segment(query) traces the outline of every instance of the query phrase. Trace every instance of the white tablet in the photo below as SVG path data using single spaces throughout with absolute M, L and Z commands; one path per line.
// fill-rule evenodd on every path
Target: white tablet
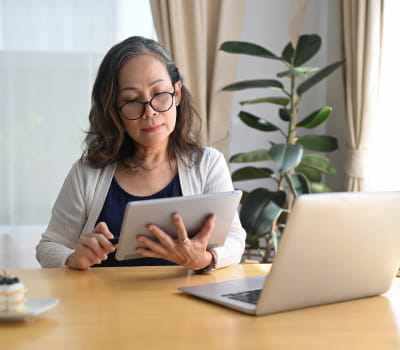
M 233 219 L 242 195 L 242 191 L 237 190 L 229 192 L 213 193 L 199 195 L 176 197 L 129 202 L 126 207 L 119 239 L 119 245 L 116 252 L 116 259 L 121 261 L 130 259 L 141 258 L 142 256 L 136 253 L 136 248 L 141 246 L 140 242 L 135 238 L 139 235 L 144 235 L 154 238 L 146 228 L 147 224 L 155 224 L 174 238 L 176 238 L 175 226 L 173 225 L 171 215 L 175 213 L 181 214 L 190 238 L 199 232 L 206 218 L 212 214 L 216 214 L 216 220 L 215 227 L 210 237 L 208 244 L 208 248 L 212 248 L 222 246 L 230 229 Z

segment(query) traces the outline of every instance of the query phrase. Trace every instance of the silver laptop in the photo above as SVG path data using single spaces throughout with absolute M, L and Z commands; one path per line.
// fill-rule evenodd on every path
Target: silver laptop
M 178 289 L 190 294 L 248 314 L 261 315 L 379 295 L 388 290 L 400 264 L 400 192 L 354 193 L 334 193 L 301 195 L 296 201 L 290 216 L 277 253 L 268 276 L 263 276 L 195 286 L 183 287 Z

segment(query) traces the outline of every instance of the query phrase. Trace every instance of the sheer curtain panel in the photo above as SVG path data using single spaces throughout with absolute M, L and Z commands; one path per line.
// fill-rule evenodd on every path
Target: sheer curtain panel
M 346 107 L 348 129 L 347 144 L 346 182 L 345 187 L 350 191 L 362 191 L 368 189 L 367 183 L 376 166 L 373 147 L 371 143 L 372 135 L 376 130 L 372 127 L 378 117 L 379 90 L 381 62 L 381 58 L 383 19 L 383 0 L 354 0 L 350 1 L 342 0 L 343 27 L 344 39 L 344 50 L 346 59 L 345 74 L 345 85 Z
M 67 0 L 0 0 L 0 168 L 0 227 L 16 225 L 46 225 L 49 219 L 51 208 L 65 177 L 73 162 L 80 157 L 82 149 L 81 144 L 86 130 L 92 84 L 98 65 L 104 54 L 112 45 L 130 35 L 136 34 L 155 37 L 148 1 Z
M 218 51 L 220 44 L 227 40 L 240 40 L 244 6 L 244 0 L 151 0 L 151 6 L 158 37 L 161 42 L 167 47 L 181 72 L 187 85 L 194 97 L 198 110 L 203 121 L 203 138 L 205 143 L 218 149 L 227 156 L 228 152 L 232 98 L 231 94 L 220 91 L 223 86 L 234 81 L 236 77 L 237 57 Z

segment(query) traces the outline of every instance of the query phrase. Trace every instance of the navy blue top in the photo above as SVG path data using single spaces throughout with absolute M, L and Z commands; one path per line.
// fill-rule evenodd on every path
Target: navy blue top
M 152 195 L 143 197 L 131 195 L 122 189 L 119 185 L 117 181 L 113 178 L 101 212 L 96 222 L 96 226 L 98 222 L 105 222 L 108 226 L 109 230 L 113 233 L 114 237 L 119 237 L 126 204 L 131 201 L 137 201 L 151 199 L 182 196 L 182 193 L 178 173 L 169 184 L 162 190 Z M 141 258 L 122 261 L 115 260 L 115 253 L 110 253 L 107 260 L 104 261 L 100 264 L 94 265 L 94 267 L 115 266 L 146 266 L 169 265 L 175 265 L 175 264 L 166 260 L 157 258 Z

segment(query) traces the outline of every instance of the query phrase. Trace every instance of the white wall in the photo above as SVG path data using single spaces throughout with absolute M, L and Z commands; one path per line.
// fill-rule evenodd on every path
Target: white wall
M 339 150 L 327 155 L 334 163 L 338 170 L 338 175 L 326 178 L 326 183 L 335 190 L 343 190 L 343 172 L 345 141 L 345 129 L 344 102 L 342 84 L 342 71 L 338 70 L 305 94 L 300 105 L 300 118 L 317 109 L 326 105 L 331 105 L 334 109 L 329 122 L 310 132 L 317 134 L 328 134 L 339 138 Z M 279 55 L 289 40 L 288 33 L 288 26 L 295 0 L 246 0 L 243 29 L 241 40 L 254 42 L 266 48 Z M 319 34 L 322 39 L 322 46 L 317 56 L 308 62 L 308 66 L 316 66 L 321 68 L 342 58 L 340 42 L 340 29 L 339 0 L 309 0 L 305 21 L 302 34 Z M 272 90 L 266 91 L 253 89 L 234 93 L 233 97 L 230 154 L 248 151 L 260 148 L 269 148 L 269 141 L 282 142 L 281 136 L 278 132 L 266 133 L 250 128 L 243 124 L 237 116 L 240 110 L 239 101 L 251 98 L 273 95 Z M 260 78 L 271 79 L 276 78 L 276 73 L 285 69 L 281 63 L 271 60 L 240 55 L 237 80 L 254 79 Z M 265 118 L 276 124 L 281 125 L 276 105 L 260 104 L 242 109 Z M 236 186 L 245 189 L 251 189 L 256 186 L 265 186 L 265 180 L 236 183 Z M 231 164 L 232 171 L 239 166 Z M 267 162 L 264 166 L 272 166 Z

